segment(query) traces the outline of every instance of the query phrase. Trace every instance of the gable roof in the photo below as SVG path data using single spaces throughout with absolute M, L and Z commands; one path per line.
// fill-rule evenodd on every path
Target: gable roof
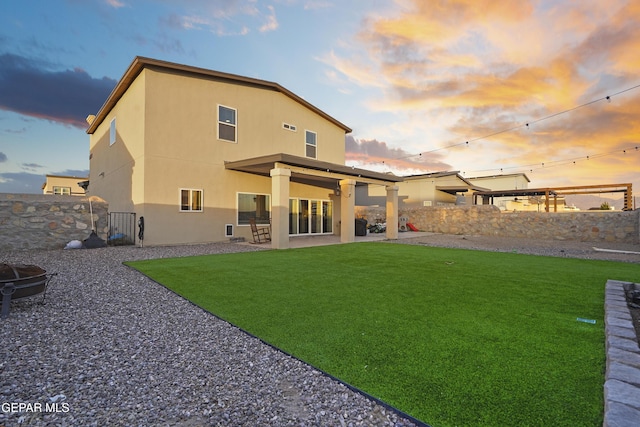
M 168 71 L 186 76 L 195 76 L 228 83 L 247 86 L 279 92 L 295 101 L 344 130 L 346 134 L 350 133 L 352 129 L 282 86 L 273 82 L 191 66 L 138 56 L 136 56 L 105 102 L 89 125 L 86 132 L 92 135 L 100 124 L 138 76 L 145 68 L 162 71 Z

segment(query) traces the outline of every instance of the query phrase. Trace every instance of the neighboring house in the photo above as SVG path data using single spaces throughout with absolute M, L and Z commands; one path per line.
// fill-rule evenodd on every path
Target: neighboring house
M 513 174 L 506 174 L 482 176 L 467 178 L 468 181 L 486 188 L 494 192 L 502 191 L 517 190 L 516 195 L 502 197 L 496 196 L 483 202 L 493 204 L 506 211 L 520 211 L 524 210 L 537 211 L 541 204 L 544 211 L 545 197 L 535 194 L 530 196 L 523 194 L 518 197 L 517 194 L 520 190 L 527 190 L 530 180 L 526 174 L 522 173 L 515 173 Z
M 513 174 L 506 174 L 482 176 L 466 178 L 466 180 L 476 185 L 487 188 L 493 191 L 502 190 L 518 190 L 527 189 L 530 182 L 531 182 L 527 175 L 523 173 L 515 173 Z
M 339 234 L 343 242 L 354 241 L 355 185 L 359 183 L 377 184 L 385 188 L 389 199 L 387 217 L 397 216 L 397 177 L 345 166 L 345 134 L 352 131 L 347 126 L 276 83 L 147 58 L 136 57 L 97 114 L 88 116 L 90 143 L 90 172 L 88 193 L 107 200 L 111 212 L 130 212 L 145 219 L 144 243 L 152 245 L 197 243 L 221 241 L 234 237 L 252 238 L 248 219 L 254 216 L 259 224 L 272 224 L 272 248 L 287 248 L 290 235 Z
M 565 207 L 565 198 L 547 194 L 543 189 L 529 189 L 530 180 L 526 174 L 522 173 L 515 173 L 467 178 L 470 182 L 488 188 L 489 197 L 486 196 L 479 198 L 480 203 L 485 204 L 492 204 L 498 207 L 505 212 L 526 211 L 531 211 L 542 212 L 547 210 L 547 198 L 555 211 L 568 211 L 569 209 Z M 479 194 L 483 193 L 481 190 Z
M 428 206 L 471 204 L 473 191 L 482 191 L 487 189 L 476 185 L 464 178 L 456 171 L 449 171 L 401 177 L 403 181 L 396 184 L 399 188 L 398 195 L 400 201 L 400 208 Z M 369 206 L 384 205 L 385 191 L 383 187 L 372 185 L 357 187 L 357 198 L 356 203 L 360 206 Z
M 46 181 L 42 186 L 43 194 L 65 195 L 82 196 L 86 194 L 85 190 L 86 186 L 83 186 L 89 177 L 66 176 L 50 175 L 46 175 Z

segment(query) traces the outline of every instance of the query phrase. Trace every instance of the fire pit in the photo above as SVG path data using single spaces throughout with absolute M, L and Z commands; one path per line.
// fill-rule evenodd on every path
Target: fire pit
M 2 296 L 2 301 L 1 318 L 6 318 L 9 314 L 11 300 L 14 301 L 37 296 L 42 295 L 42 299 L 41 303 L 44 304 L 48 284 L 54 274 L 46 275 L 46 270 L 34 265 L 22 265 L 0 264 L 0 293 Z

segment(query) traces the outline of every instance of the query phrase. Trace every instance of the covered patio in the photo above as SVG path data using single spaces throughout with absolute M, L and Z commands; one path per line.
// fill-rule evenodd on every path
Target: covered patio
M 384 186 L 386 190 L 386 216 L 388 224 L 398 223 L 398 187 L 396 183 L 402 181 L 400 177 L 312 159 L 281 153 L 271 155 L 236 161 L 225 161 L 225 169 L 260 175 L 271 178 L 271 195 L 272 199 L 271 216 L 271 246 L 275 249 L 286 249 L 290 247 L 289 224 L 289 213 L 290 183 L 294 182 L 327 189 L 333 192 L 339 214 L 340 228 L 339 235 L 341 244 L 355 241 L 355 186 L 359 183 L 373 184 Z M 398 227 L 388 227 L 385 235 L 386 239 L 398 239 Z

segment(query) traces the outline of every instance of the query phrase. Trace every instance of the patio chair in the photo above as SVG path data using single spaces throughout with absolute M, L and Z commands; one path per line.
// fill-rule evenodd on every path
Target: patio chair
M 269 227 L 257 227 L 255 218 L 250 218 L 249 221 L 253 237 L 253 243 L 263 243 L 270 242 L 271 240 L 270 230 Z

